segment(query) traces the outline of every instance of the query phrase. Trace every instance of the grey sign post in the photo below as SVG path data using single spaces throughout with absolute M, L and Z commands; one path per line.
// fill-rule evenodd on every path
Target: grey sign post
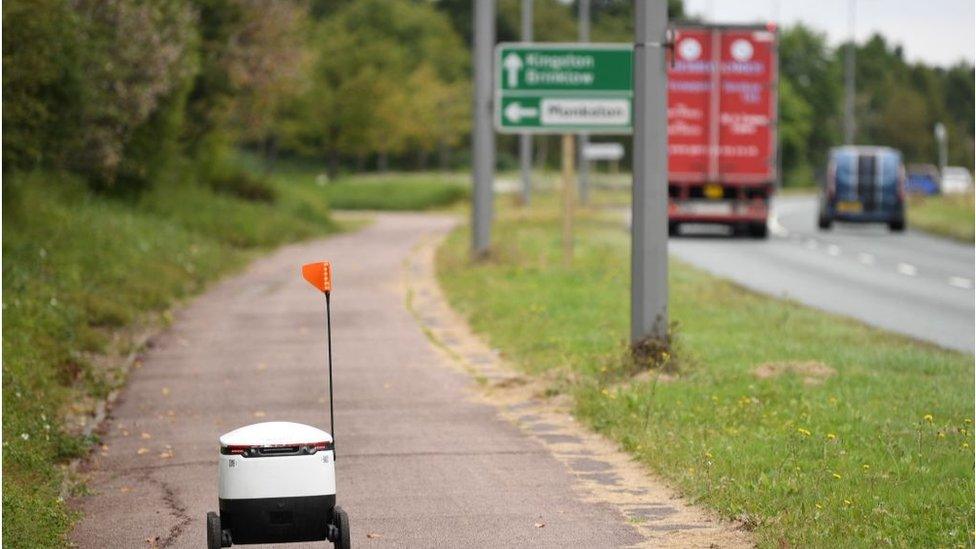
M 495 0 L 477 0 L 474 4 L 474 97 L 472 147 L 473 182 L 472 233 L 472 255 L 477 258 L 483 257 L 489 252 L 493 201 L 493 189 L 495 154 L 495 138 L 492 126 L 491 102 L 492 98 L 492 55 L 495 38 Z
M 528 133 L 524 133 L 519 136 L 520 159 L 522 190 L 522 201 L 524 205 L 529 205 L 531 200 L 531 180 L 532 158 L 532 136 Z M 533 38 L 533 0 L 522 0 L 521 9 L 521 38 L 523 42 L 532 42 Z
M 588 144 L 588 135 L 585 133 L 580 133 L 578 141 L 578 154 L 579 158 L 578 163 L 579 195 L 580 203 L 584 206 L 588 204 L 589 168 L 589 162 L 584 156 L 583 152 Z M 579 42 L 585 43 L 590 41 L 590 0 L 579 0 Z
M 665 60 L 668 21 L 667 0 L 634 0 L 635 13 L 633 170 L 631 287 L 631 343 L 637 343 L 649 338 L 666 341 L 668 328 L 667 183 L 668 164 L 667 153 L 667 79 Z

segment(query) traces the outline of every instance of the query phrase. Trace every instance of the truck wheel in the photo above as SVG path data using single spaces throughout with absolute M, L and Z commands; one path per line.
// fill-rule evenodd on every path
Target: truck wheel
M 818 219 L 818 225 L 819 229 L 824 230 L 830 230 L 832 224 L 832 220 L 825 216 L 821 215 Z
M 768 228 L 766 223 L 758 223 L 750 226 L 749 234 L 754 238 L 759 239 L 763 239 L 767 238 L 768 234 Z
M 222 539 L 221 522 L 219 516 L 214 512 L 208 512 L 206 516 L 207 538 L 207 549 L 220 549 L 222 546 Z
M 905 229 L 905 222 L 902 218 L 901 220 L 897 220 L 889 222 L 889 227 L 890 231 L 895 232 L 903 232 Z
M 351 537 L 349 521 L 347 513 L 339 507 L 337 505 L 334 510 L 335 525 L 338 532 L 333 546 L 337 549 L 351 549 Z

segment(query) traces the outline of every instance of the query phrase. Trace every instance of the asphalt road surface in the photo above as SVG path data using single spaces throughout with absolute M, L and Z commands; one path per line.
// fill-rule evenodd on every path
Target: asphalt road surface
M 335 269 L 334 316 L 338 501 L 350 514 L 354 544 L 418 547 L 612 547 L 641 543 L 641 537 L 623 514 L 611 505 L 584 497 L 574 489 L 573 473 L 515 425 L 499 417 L 495 407 L 469 399 L 473 378 L 438 361 L 443 360 L 406 308 L 404 294 L 398 285 L 406 256 L 425 235 L 446 231 L 454 222 L 448 217 L 388 214 L 363 230 L 321 241 L 286 247 L 250 266 L 245 273 L 221 283 L 183 309 L 133 373 L 104 428 L 104 447 L 84 466 L 91 494 L 75 502 L 85 515 L 72 534 L 72 542 L 84 548 L 131 547 L 203 547 L 205 512 L 217 509 L 217 439 L 220 434 L 246 424 L 276 419 L 302 422 L 327 429 L 324 302 L 299 276 L 299 266 L 306 261 L 331 258 Z
M 816 226 L 817 203 L 814 197 L 785 197 L 776 199 L 769 240 L 730 239 L 715 228 L 687 227 L 682 236 L 669 239 L 669 250 L 676 257 L 763 293 L 791 298 L 814 307 L 860 319 L 869 324 L 931 342 L 947 348 L 974 353 L 974 248 L 911 230 L 901 234 L 889 232 L 886 226 L 835 223 L 830 231 L 819 231 Z

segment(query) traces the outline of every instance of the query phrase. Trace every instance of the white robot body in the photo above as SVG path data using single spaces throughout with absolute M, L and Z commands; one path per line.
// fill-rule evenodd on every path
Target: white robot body
M 220 436 L 219 482 L 218 491 L 222 528 L 230 530 L 234 544 L 253 543 L 272 543 L 284 541 L 308 541 L 326 538 L 328 524 L 332 521 L 335 504 L 335 462 L 332 437 L 326 432 L 310 426 L 288 422 L 266 422 L 243 427 Z

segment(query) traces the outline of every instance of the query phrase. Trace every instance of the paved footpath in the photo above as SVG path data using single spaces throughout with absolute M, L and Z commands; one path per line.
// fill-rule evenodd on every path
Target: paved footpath
M 643 545 L 743 545 L 746 535 L 689 507 L 660 490 L 636 486 L 652 480 L 638 479 L 613 489 L 638 499 L 645 514 L 636 518 L 612 498 L 595 495 L 579 479 L 597 469 L 597 480 L 609 478 L 602 461 L 575 456 L 585 474 L 575 471 L 542 438 L 506 415 L 497 403 L 471 396 L 479 391 L 471 375 L 453 366 L 442 348 L 433 344 L 407 305 L 407 261 L 422 243 L 446 232 L 456 222 L 445 215 L 377 214 L 373 223 L 358 232 L 283 248 L 251 265 L 245 272 L 220 284 L 182 309 L 169 329 L 155 338 L 103 425 L 103 445 L 83 467 L 91 494 L 73 502 L 85 515 L 72 534 L 72 542 L 82 548 L 204 547 L 204 513 L 217 508 L 216 483 L 217 436 L 234 428 L 259 421 L 290 419 L 328 429 L 323 300 L 299 277 L 299 265 L 308 261 L 330 258 L 335 269 L 334 316 L 338 500 L 351 516 L 353 544 L 407 547 L 605 547 Z

